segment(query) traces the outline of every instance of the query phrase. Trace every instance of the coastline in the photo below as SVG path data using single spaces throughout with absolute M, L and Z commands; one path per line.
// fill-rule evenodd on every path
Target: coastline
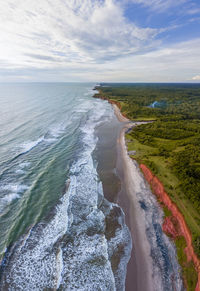
M 197 255 L 198 244 L 197 246 L 198 239 L 193 246 L 194 234 L 199 235 L 196 231 L 195 227 L 190 220 L 191 214 L 188 218 L 188 212 L 185 217 L 185 207 L 181 208 L 177 207 L 182 205 L 182 203 L 170 198 L 172 194 L 171 189 L 166 182 L 164 178 L 159 180 L 158 177 L 168 177 L 162 173 L 157 176 L 153 169 L 147 167 L 148 163 L 146 164 L 141 155 L 141 151 L 148 155 L 149 149 L 144 148 L 140 148 L 140 144 L 136 142 L 136 145 L 131 144 L 131 146 L 125 142 L 125 134 L 128 134 L 127 141 L 129 143 L 129 135 L 130 127 L 134 126 L 135 123 L 126 118 L 127 108 L 124 102 L 120 98 L 117 90 L 116 95 L 112 93 L 108 96 L 103 90 L 98 89 L 99 93 L 93 97 L 106 100 L 113 105 L 115 113 L 122 125 L 126 123 L 126 129 L 124 129 L 122 137 L 118 138 L 118 149 L 120 142 L 127 156 L 137 168 L 136 176 L 139 172 L 142 176 L 145 184 L 151 189 L 151 193 L 156 201 L 157 206 L 162 214 L 159 223 L 162 229 L 163 234 L 174 247 L 175 256 L 179 263 L 181 267 L 181 273 L 178 271 L 181 275 L 185 287 L 196 291 L 200 290 L 200 260 Z M 159 197 L 159 193 L 155 191 L 161 187 L 165 193 L 167 198 L 170 202 L 168 205 L 163 202 L 163 197 Z M 143 166 L 147 168 L 152 173 L 153 179 L 149 179 L 145 174 L 143 170 Z M 151 122 L 156 121 L 153 119 L 145 118 L 141 117 L 139 121 L 147 121 Z M 173 213 L 171 207 L 177 209 L 177 214 Z M 121 180 L 123 181 L 124 177 L 127 174 L 122 172 Z M 127 122 L 132 123 L 133 126 L 127 127 Z M 124 205 L 123 198 L 118 203 Z M 126 206 L 129 211 L 130 206 L 130 201 Z M 122 159 L 119 167 L 123 167 Z M 130 143 L 132 139 L 131 132 L 130 134 Z M 163 185 L 168 185 L 166 190 Z M 175 183 L 173 179 L 172 188 Z M 138 150 L 140 151 L 140 155 L 137 154 Z M 172 286 L 175 286 L 172 279 Z M 118 156 L 123 155 L 119 152 Z M 139 204 L 142 202 L 138 199 Z M 141 196 L 139 192 L 139 196 L 141 200 Z M 183 290 L 179 288 L 175 290 Z M 139 120 L 137 117 L 135 121 Z M 122 141 L 124 138 L 124 144 Z M 109 89 L 108 92 L 106 91 L 109 95 Z M 143 207 L 142 204 L 139 206 Z M 136 157 L 132 156 L 136 155 Z M 131 229 L 130 224 L 129 227 Z
M 124 210 L 126 214 L 127 220 L 126 222 L 130 230 L 132 238 L 133 246 L 131 257 L 127 267 L 126 287 L 126 291 L 153 291 L 154 289 L 152 278 L 152 262 L 150 246 L 146 236 L 144 232 L 145 224 L 144 219 L 138 220 L 139 216 L 141 219 L 140 210 L 135 202 L 136 198 L 136 192 L 132 190 L 137 188 L 134 182 L 135 176 L 135 170 L 139 172 L 139 168 L 134 165 L 128 154 L 125 142 L 125 131 L 139 124 L 137 123 L 130 123 L 130 120 L 128 123 L 126 122 L 121 130 L 117 146 L 117 172 L 121 180 L 121 189 L 119 195 L 118 203 Z M 121 114 L 119 109 L 114 111 L 119 121 L 124 122 L 124 118 Z M 135 274 L 135 283 L 133 279 Z
M 150 246 L 144 231 L 145 227 L 145 220 L 143 216 L 141 228 L 141 221 L 137 221 L 139 216 L 141 218 L 139 205 L 135 201 L 136 197 L 132 197 L 132 188 L 137 188 L 134 184 L 134 176 L 135 174 L 130 167 L 135 167 L 134 169 L 141 176 L 140 169 L 133 164 L 127 153 L 124 134 L 126 130 L 139 124 L 139 122 L 132 122 L 122 115 L 116 104 L 112 104 L 115 121 L 108 122 L 105 126 L 101 125 L 96 132 L 98 139 L 97 149 L 95 153 L 98 164 L 97 171 L 103 186 L 104 197 L 111 202 L 117 203 L 123 210 L 125 214 L 125 221 L 130 230 L 132 241 L 132 248 L 131 257 L 127 265 L 127 269 L 125 287 L 126 285 L 125 291 L 153 291 L 152 273 L 152 259 L 150 255 Z
M 200 261 L 197 257 L 194 251 L 192 244 L 192 240 L 190 231 L 186 223 L 182 214 L 175 203 L 172 202 L 169 196 L 166 192 L 162 184 L 159 180 L 150 170 L 146 165 L 141 164 L 137 166 L 142 172 L 146 181 L 147 181 L 157 199 L 159 203 L 161 208 L 166 207 L 173 214 L 169 217 L 165 217 L 163 223 L 162 228 L 164 233 L 174 241 L 178 237 L 183 237 L 186 242 L 186 247 L 184 250 L 188 262 L 193 262 L 197 273 L 198 278 L 196 286 L 195 291 L 200 291 Z M 132 122 L 127 118 L 123 116 L 119 108 L 116 104 L 112 104 L 114 108 L 114 111 L 119 121 L 125 123 L 124 127 L 121 131 L 118 146 L 118 159 L 120 164 L 119 168 L 123 167 L 125 171 L 123 175 L 122 174 L 118 175 L 121 176 L 123 181 L 122 183 L 125 188 L 126 186 L 126 193 L 128 194 L 130 203 L 129 208 L 129 212 L 128 216 L 130 221 L 128 225 L 131 231 L 132 237 L 133 242 L 138 244 L 141 240 L 141 234 L 139 229 L 135 230 L 135 224 L 131 223 L 131 221 L 136 221 L 136 209 L 134 205 L 134 200 L 131 194 L 130 187 L 134 179 L 131 174 L 132 170 L 132 163 L 131 159 L 128 155 L 125 139 L 125 134 L 127 130 L 146 122 Z M 147 276 L 147 280 L 149 281 L 147 290 L 151 290 L 151 281 L 149 276 L 151 276 L 151 270 L 148 265 L 147 258 L 141 259 L 145 251 L 147 256 L 149 255 L 148 250 L 147 244 L 142 240 L 143 244 L 138 249 L 143 252 L 135 256 L 136 262 L 142 263 L 142 264 L 146 263 L 146 270 L 143 270 Z M 133 265 L 130 263 L 127 269 L 127 279 L 129 280 L 128 272 L 132 272 Z M 140 286 L 137 290 L 146 290 L 145 287 L 147 286 Z M 130 282 L 127 282 L 127 290 L 129 290 Z M 139 283 L 142 278 L 137 276 Z M 135 233 L 137 237 L 137 243 L 134 237 Z M 119 205 L 123 202 L 119 201 Z
M 198 276 L 197 284 L 195 290 L 196 291 L 200 291 L 200 261 L 194 251 L 192 244 L 192 237 L 189 229 L 186 223 L 182 214 L 175 203 L 173 203 L 171 199 L 167 193 L 166 193 L 164 188 L 162 184 L 158 178 L 150 171 L 146 165 L 140 163 L 140 168 L 142 171 L 146 180 L 147 180 L 162 207 L 167 207 L 171 214 L 170 216 L 165 217 L 163 224 L 163 231 L 174 240 L 178 237 L 184 237 L 186 243 L 186 247 L 184 250 L 188 262 L 193 262 Z

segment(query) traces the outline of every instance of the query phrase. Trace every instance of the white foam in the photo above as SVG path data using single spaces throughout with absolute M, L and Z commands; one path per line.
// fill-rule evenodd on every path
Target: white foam
M 4 277 L 4 282 L 9 283 L 9 290 L 32 290 L 57 289 L 59 288 L 70 291 L 77 290 L 87 291 L 100 290 L 105 291 L 110 290 L 115 291 L 116 288 L 114 275 L 112 271 L 109 254 L 109 250 L 114 248 L 115 241 L 111 242 L 109 246 L 104 234 L 105 224 L 105 215 L 97 206 L 98 204 L 99 194 L 102 190 L 102 186 L 98 181 L 97 174 L 92 157 L 92 153 L 96 145 L 96 140 L 94 136 L 95 126 L 101 122 L 103 116 L 107 116 L 108 120 L 113 113 L 110 107 L 105 103 L 98 100 L 93 100 L 90 104 L 88 118 L 85 125 L 81 126 L 83 149 L 81 149 L 79 156 L 72 166 L 70 172 L 70 184 L 68 189 L 61 199 L 55 210 L 55 214 L 47 224 L 40 224 L 36 226 L 21 244 L 23 248 L 18 247 L 14 252 L 10 266 Z M 119 233 L 117 242 L 124 236 Z M 89 230 L 95 230 L 94 234 L 88 234 Z
M 67 126 L 69 126 L 71 122 L 72 121 L 69 121 L 65 123 L 67 124 L 62 123 L 54 126 L 49 129 L 47 135 L 48 136 L 42 136 L 36 140 L 34 141 L 28 141 L 23 143 L 20 147 L 22 150 L 21 154 L 27 153 L 28 152 L 34 148 L 42 142 L 52 143 L 56 141 L 65 131 Z M 23 172 L 19 170 L 18 173 L 22 173 Z
M 44 141 L 48 143 L 52 143 L 56 141 L 59 137 L 63 135 L 68 127 L 71 123 L 71 120 L 70 119 L 67 121 L 53 126 L 48 130 L 47 135 L 45 135 Z
M 20 164 L 19 163 L 18 168 L 15 172 L 18 174 L 20 174 L 20 175 L 25 173 L 26 167 L 27 169 L 30 165 L 30 162 L 24 162 Z
M 39 144 L 44 140 L 44 136 L 41 137 L 37 139 L 38 140 L 25 142 L 20 146 L 22 148 L 22 152 L 20 153 L 24 154 L 22 153 L 26 153 L 28 152 Z
M 60 286 L 62 280 L 63 264 L 63 252 L 60 246 L 59 249 L 57 256 L 57 261 L 55 262 L 57 262 L 56 266 L 57 272 L 57 283 L 56 288 L 57 290 Z
M 3 192 L 3 196 L 0 200 L 0 212 L 2 213 L 6 206 L 12 203 L 12 201 L 13 201 L 20 198 L 20 194 L 21 194 L 29 188 L 27 185 L 19 184 L 6 184 L 8 185 L 3 185 L 0 187 L 0 191 Z
M 8 191 L 14 193 L 21 193 L 28 189 L 28 186 L 27 185 L 19 184 L 6 184 L 8 185 L 4 185 L 0 187 L 1 190 L 4 191 Z
M 45 138 L 45 142 L 50 143 L 52 143 L 56 141 L 58 139 L 56 138 Z
M 8 193 L 10 194 L 6 194 L 3 198 L 0 199 L 0 214 L 3 215 L 5 210 L 7 206 L 13 202 L 15 200 L 20 198 L 20 195 L 16 193 Z
M 20 198 L 19 194 L 15 193 L 11 193 L 7 195 L 1 199 L 2 202 L 6 202 L 6 204 L 9 204 L 14 200 L 18 198 Z
M 31 163 L 29 162 L 23 162 L 19 164 L 19 168 L 23 169 L 29 167 Z
M 55 126 L 51 128 L 49 132 L 50 132 L 50 136 L 55 137 L 53 138 L 58 138 L 65 130 L 66 129 L 66 125 L 62 124 Z
M 94 95 L 94 94 L 96 90 L 94 90 L 90 88 L 89 88 L 86 90 L 88 91 L 83 94 L 85 96 L 90 96 Z M 98 92 L 98 91 L 97 90 L 97 92 Z

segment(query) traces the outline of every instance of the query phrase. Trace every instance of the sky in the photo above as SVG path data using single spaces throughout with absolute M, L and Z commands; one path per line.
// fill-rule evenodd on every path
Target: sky
M 2 0 L 0 12 L 0 82 L 200 82 L 200 0 L 41 0 L 37 1 L 29 0 Z

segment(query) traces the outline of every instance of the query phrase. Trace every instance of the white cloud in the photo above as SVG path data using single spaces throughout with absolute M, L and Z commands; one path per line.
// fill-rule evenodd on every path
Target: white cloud
M 191 80 L 191 74 L 198 74 L 200 65 L 200 39 L 195 39 L 195 40 L 184 42 L 170 46 L 165 48 L 161 48 L 144 54 L 130 57 L 127 57 L 122 60 L 119 59 L 112 62 L 104 65 L 102 67 L 98 67 L 94 76 L 88 74 L 92 80 L 103 81 L 133 82 L 188 82 L 188 80 Z
M 196 80 L 195 81 L 199 80 L 200 82 L 200 75 L 197 75 L 193 77 L 192 80 Z
M 0 81 L 4 80 L 15 81 L 17 77 L 23 80 L 25 77 L 33 81 L 83 81 L 106 82 L 186 82 L 191 81 L 196 82 L 197 80 L 191 80 L 191 76 L 199 75 L 200 61 L 200 38 L 197 39 L 165 47 L 149 52 L 144 53 L 139 55 L 127 56 L 123 58 L 114 59 L 108 62 L 102 62 L 98 64 L 88 62 L 86 63 L 70 63 L 66 66 L 61 66 L 57 64 L 53 69 L 51 67 L 38 69 L 36 68 L 21 68 L 14 70 L 4 69 L 0 69 L 0 75 L 2 78 Z
M 159 31 L 155 29 L 138 27 L 132 23 L 128 23 L 124 16 L 122 7 L 113 0 L 76 0 L 78 1 L 70 0 L 65 1 L 61 0 L 42 0 L 38 1 L 26 0 L 9 0 L 1 2 L 0 19 L 0 29 L 1 33 L 0 42 L 0 59 L 1 67 L 27 67 L 48 68 L 57 66 L 61 67 L 75 65 L 73 64 L 102 62 L 112 59 L 144 51 L 155 45 L 154 38 Z
M 1 3 L 0 16 L 0 81 L 14 81 L 18 79 L 38 81 L 117 81 L 132 82 L 147 81 L 151 82 L 162 81 L 184 81 L 191 80 L 191 76 L 199 75 L 200 59 L 200 39 L 193 40 L 161 48 L 161 42 L 155 40 L 157 35 L 165 29 L 141 28 L 125 19 L 122 1 L 112 0 L 42 0 L 38 1 L 26 0 L 8 0 Z M 126 0 L 146 4 L 150 3 L 156 7 L 166 7 L 170 5 L 177 5 L 180 1 L 162 0 Z

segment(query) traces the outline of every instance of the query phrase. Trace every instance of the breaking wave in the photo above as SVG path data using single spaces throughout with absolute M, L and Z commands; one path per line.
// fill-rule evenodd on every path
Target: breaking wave
M 101 183 L 99 180 L 92 154 L 95 148 L 97 141 L 94 136 L 95 127 L 101 123 L 102 116 L 107 116 L 108 120 L 111 114 L 113 114 L 111 110 L 107 111 L 104 103 L 99 100 L 94 100 L 90 109 L 87 114 L 87 120 L 81 128 L 81 133 L 82 147 L 80 152 L 71 167 L 69 180 L 66 183 L 66 191 L 56 206 L 52 211 L 50 218 L 43 221 L 31 228 L 26 236 L 22 237 L 13 246 L 8 252 L 2 266 L 3 270 L 1 280 L 1 288 L 8 290 L 44 290 L 48 289 L 55 290 L 92 290 L 117 290 L 121 291 L 125 289 L 126 266 L 130 257 L 131 251 L 131 239 L 129 231 L 125 223 L 124 214 L 122 210 L 118 205 L 108 202 L 104 197 Z
M 25 142 L 20 146 L 22 150 L 21 154 L 24 154 L 28 152 L 38 145 L 39 144 L 44 140 L 44 136 L 41 137 L 34 141 L 31 141 Z

